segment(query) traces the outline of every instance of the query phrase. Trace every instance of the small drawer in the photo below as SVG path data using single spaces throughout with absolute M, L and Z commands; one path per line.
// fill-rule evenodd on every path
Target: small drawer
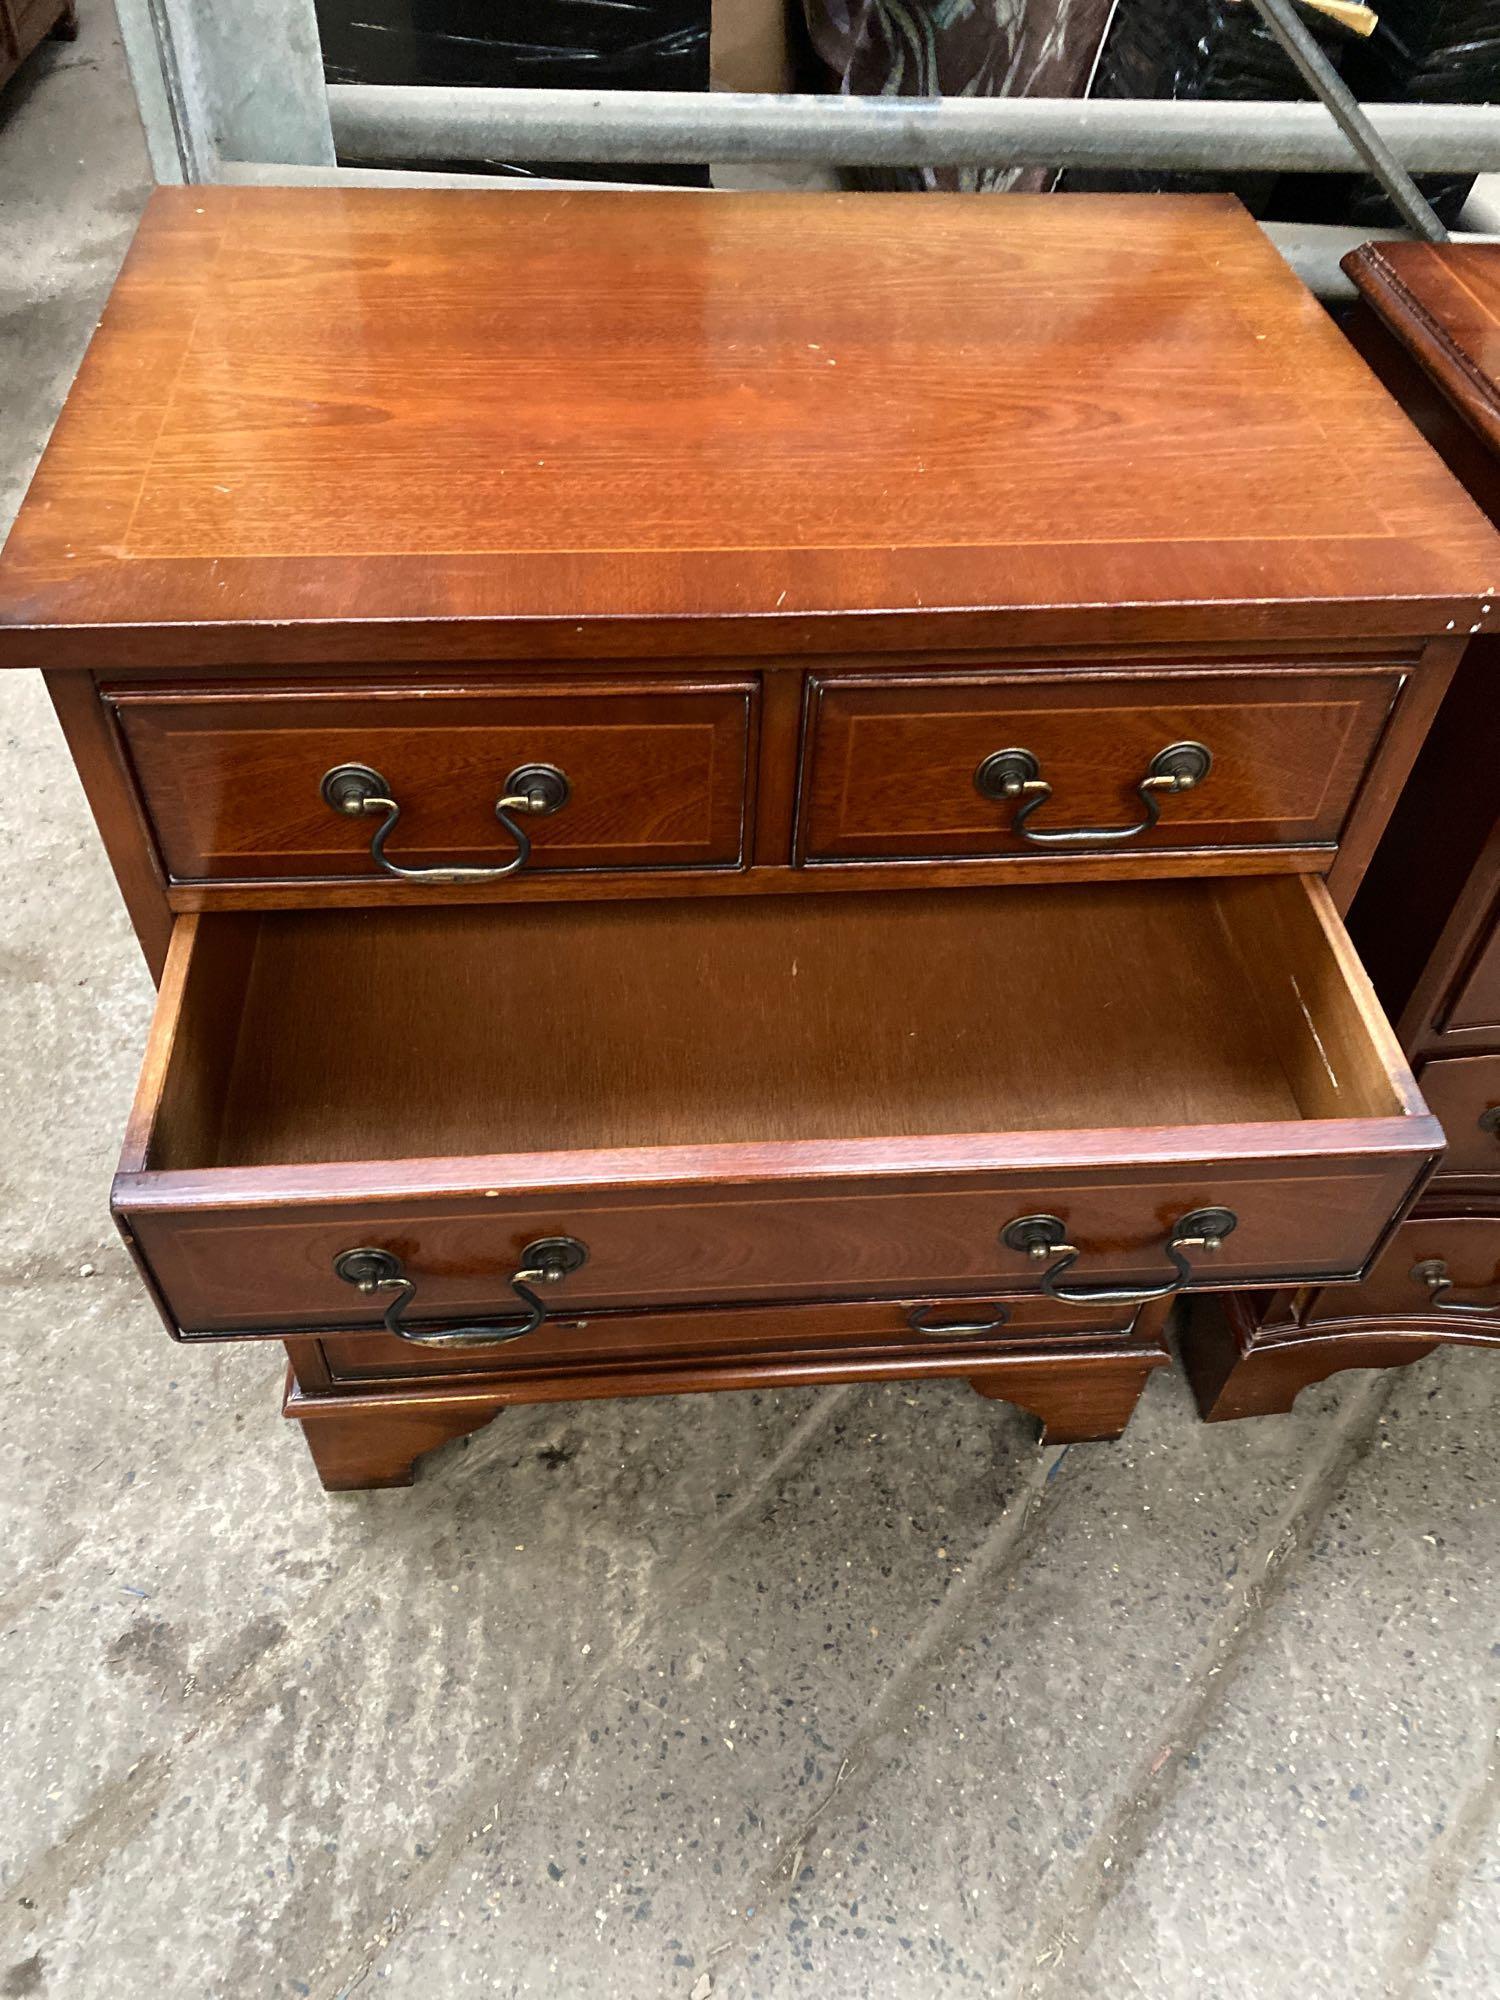
M 332 1381 L 341 1383 L 397 1378 L 524 1374 L 534 1368 L 588 1371 L 627 1364 L 695 1360 L 727 1366 L 772 1354 L 930 1359 L 934 1354 L 1004 1352 L 1037 1347 L 1065 1351 L 1079 1345 L 1128 1346 L 1135 1314 L 1106 1307 L 1086 1309 L 1026 1296 L 1001 1299 L 934 1299 L 600 1314 L 584 1317 L 551 1314 L 535 1332 L 501 1345 L 443 1349 L 375 1333 L 324 1336 L 320 1344 Z
M 809 687 L 798 845 L 803 862 L 970 860 L 1046 855 L 1078 858 L 1146 850 L 1332 849 L 1401 683 L 1397 667 L 1322 670 L 1247 666 L 1231 672 L 1155 669 L 1149 678 L 1078 668 L 1063 676 L 1044 669 L 953 677 L 883 675 L 815 678 Z
M 1402 1223 L 1394 1232 L 1365 1279 L 1357 1285 L 1328 1286 L 1317 1293 L 1303 1319 L 1308 1326 L 1326 1327 L 1329 1322 L 1380 1321 L 1395 1327 L 1432 1331 L 1447 1339 L 1500 1340 L 1500 1214 L 1438 1214 L 1418 1214 Z
M 756 685 L 751 679 L 663 680 L 644 686 L 565 678 L 530 684 L 510 680 L 457 685 L 373 681 L 368 685 L 127 684 L 106 688 L 169 876 L 174 883 L 368 880 L 444 893 L 452 870 L 506 871 L 498 880 L 571 872 L 734 868 L 743 863 Z M 496 805 L 508 796 L 524 802 L 501 817 Z M 400 808 L 393 820 L 379 798 Z
M 1429 1061 L 1420 1069 L 1420 1082 L 1424 1097 L 1447 1136 L 1447 1149 L 1440 1167 L 1442 1176 L 1482 1176 L 1500 1181 L 1500 1056 L 1443 1057 Z
M 821 897 L 214 914 L 179 919 L 113 1201 L 174 1326 L 190 1334 L 380 1330 L 385 1310 L 424 1330 L 479 1321 L 510 1332 L 541 1298 L 544 1314 L 870 1299 L 1038 1297 L 1123 1311 L 1185 1285 L 1211 1289 L 1358 1273 L 1441 1143 L 1319 882 L 1296 876 Z

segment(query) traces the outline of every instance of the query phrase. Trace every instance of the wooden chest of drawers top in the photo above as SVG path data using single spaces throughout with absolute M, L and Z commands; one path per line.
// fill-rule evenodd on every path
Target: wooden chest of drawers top
M 741 656 L 1006 646 L 1161 645 L 1433 636 L 1482 624 L 1499 580 L 1495 537 L 1236 203 L 1222 198 L 713 196 L 186 188 L 158 190 L 0 567 L 0 663 L 119 669 L 354 661 Z

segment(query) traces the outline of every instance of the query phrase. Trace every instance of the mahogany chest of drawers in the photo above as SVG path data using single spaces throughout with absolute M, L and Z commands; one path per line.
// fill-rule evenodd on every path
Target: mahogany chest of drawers
M 1442 1140 L 1340 923 L 1500 566 L 1494 531 L 1232 201 L 1209 200 L 183 190 L 157 193 L 0 565 L 0 662 L 43 668 L 161 996 L 113 1195 L 119 1223 L 176 1337 L 285 1342 L 288 1401 L 330 1486 L 401 1483 L 419 1454 L 520 1400 L 952 1374 L 1036 1412 L 1056 1438 L 1115 1435 L 1154 1365 L 1175 1294 L 1352 1279 L 1366 1270 L 1427 1173 Z
M 1350 930 L 1448 1144 L 1439 1169 L 1408 1218 L 1393 1231 L 1362 1283 L 1238 1295 L 1194 1316 L 1183 1350 L 1206 1416 L 1229 1417 L 1286 1409 L 1302 1387 L 1339 1369 L 1412 1362 L 1443 1342 L 1500 1346 L 1500 645 L 1482 629 L 1466 651 L 1350 912 Z M 1357 347 L 1492 519 L 1500 519 L 1500 245 L 1383 243 L 1366 246 L 1345 261 L 1361 299 L 1347 330 Z

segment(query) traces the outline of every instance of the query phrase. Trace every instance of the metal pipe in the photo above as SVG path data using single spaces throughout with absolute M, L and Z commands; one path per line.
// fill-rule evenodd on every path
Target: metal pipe
M 645 163 L 762 162 L 844 165 L 1087 166 L 1173 170 L 1360 171 L 1365 162 L 1322 103 L 1034 99 L 921 99 L 429 86 L 331 85 L 328 96 L 336 144 L 344 157 Z M 1411 104 L 1362 107 L 1393 156 L 1414 172 L 1480 172 L 1500 169 L 1500 107 Z
M 1424 241 L 1447 241 L 1447 231 L 1425 197 L 1365 115 L 1363 109 L 1288 0 L 1251 0 L 1263 23 L 1349 139 L 1407 225 Z

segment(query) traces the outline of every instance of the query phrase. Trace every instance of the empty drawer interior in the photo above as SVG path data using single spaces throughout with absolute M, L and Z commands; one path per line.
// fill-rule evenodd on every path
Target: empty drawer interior
M 1278 878 L 630 904 L 209 915 L 197 918 L 176 964 L 177 996 L 136 1150 L 138 1164 L 160 1170 L 719 1144 L 1397 1117 L 1423 1108 L 1318 883 Z

